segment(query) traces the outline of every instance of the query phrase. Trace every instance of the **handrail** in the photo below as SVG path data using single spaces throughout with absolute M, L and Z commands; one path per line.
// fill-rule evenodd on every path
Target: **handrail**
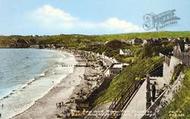
M 172 86 L 170 86 L 166 87 L 166 88 L 159 96 L 155 101 L 146 111 L 146 113 L 141 119 L 147 119 L 147 116 L 150 116 L 146 114 L 148 113 L 151 112 L 152 108 L 155 106 L 156 106 L 157 103 L 161 100 L 165 93 L 172 91 L 176 86 L 180 79 L 181 81 L 183 78 L 183 73 L 180 73 L 178 77 L 177 76 L 177 81 L 176 79 Z M 153 114 L 149 114 L 152 116 L 155 116 Z
M 139 86 L 140 83 L 140 81 L 136 81 L 131 85 L 131 87 L 128 88 L 128 90 L 126 92 L 128 94 L 124 95 L 124 97 L 120 99 L 120 101 L 118 102 L 119 104 L 115 106 L 115 109 L 114 110 L 118 110 L 119 111 L 122 110 L 123 107 L 123 105 L 121 105 L 123 100 L 124 101 L 123 103 L 125 104 L 125 103 L 127 103 L 127 101 L 129 100 L 132 94 L 134 93 L 135 90 L 136 90 L 137 86 Z M 120 104 L 122 107 L 120 107 Z M 119 103 L 119 102 L 121 102 L 121 103 Z
M 112 107 L 117 103 L 118 103 L 119 98 L 122 98 L 120 96 L 123 94 L 121 93 L 126 93 L 130 88 L 131 86 L 132 88 L 133 84 L 132 82 L 129 87 L 128 86 L 127 90 L 123 89 L 118 95 L 117 97 L 116 95 L 116 97 L 112 103 L 109 108 L 110 110 L 114 108 Z M 124 91 L 125 91 L 126 92 L 124 92 Z
M 134 96 L 135 92 L 137 92 L 141 85 L 143 84 L 144 80 L 135 80 L 129 85 L 130 86 L 123 89 L 123 90 L 119 92 L 119 93 L 114 99 L 112 102 L 112 103 L 109 107 L 109 111 L 121 111 L 125 108 L 130 104 L 130 102 L 135 95 Z M 161 63 L 160 65 L 160 61 L 159 63 L 155 64 L 151 67 L 154 67 L 146 72 L 147 73 L 149 74 L 150 73 L 162 65 Z M 109 115 L 106 113 L 105 113 L 99 118 L 102 119 L 106 119 L 110 118 L 111 115 Z M 87 117 L 84 119 L 91 119 L 91 117 Z M 117 115 L 116 119 L 117 118 L 122 115 Z M 124 95 L 123 96 L 123 97 L 120 96 Z
M 155 106 L 157 105 L 155 104 L 159 103 L 157 102 L 161 100 L 159 99 L 162 99 L 163 95 L 168 91 L 167 90 L 163 91 L 160 95 L 151 106 L 147 109 L 145 115 L 140 119 L 147 119 L 147 116 L 150 116 L 146 114 L 148 114 L 150 113 L 152 108 Z M 154 114 L 149 114 L 151 115 L 152 115 Z
M 119 111 L 119 112 L 123 110 L 130 104 L 130 102 L 134 96 L 135 92 L 137 92 L 140 87 L 144 81 L 145 80 L 134 80 L 136 81 L 132 83 L 125 92 L 126 94 L 122 97 L 120 97 L 119 101 L 114 101 L 116 102 L 111 105 L 110 106 L 109 110 L 112 111 Z M 110 115 L 105 114 L 101 116 L 101 119 L 106 119 L 112 116 Z M 116 117 L 113 118 L 117 118 L 122 115 L 120 114 L 118 115 L 117 113 Z

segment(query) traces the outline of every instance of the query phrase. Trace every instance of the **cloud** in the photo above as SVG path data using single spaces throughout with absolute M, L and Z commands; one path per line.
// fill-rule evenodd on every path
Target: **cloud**
M 33 11 L 32 12 L 32 19 L 37 23 L 44 28 L 53 30 L 66 31 L 78 30 L 79 31 L 94 31 L 92 32 L 100 31 L 103 33 L 115 33 L 134 32 L 138 32 L 142 31 L 142 28 L 137 25 L 136 25 L 125 20 L 121 20 L 121 19 L 115 17 L 109 18 L 101 22 L 85 21 L 84 21 L 79 18 L 75 17 L 61 9 L 53 7 L 54 6 L 49 5 L 45 5 Z
M 106 28 L 110 29 L 111 30 L 116 31 L 114 30 L 121 32 L 138 32 L 142 30 L 142 28 L 141 28 L 137 25 L 131 23 L 125 20 L 122 20 L 115 17 L 111 18 L 110 18 L 103 22 L 102 25 L 103 26 Z
M 74 24 L 77 20 L 78 19 L 72 16 L 68 13 L 67 13 L 63 10 L 56 8 L 53 7 L 49 5 L 45 5 L 40 8 L 39 8 L 32 13 L 32 18 L 44 26 L 47 27 L 57 26 L 69 28 L 74 26 Z

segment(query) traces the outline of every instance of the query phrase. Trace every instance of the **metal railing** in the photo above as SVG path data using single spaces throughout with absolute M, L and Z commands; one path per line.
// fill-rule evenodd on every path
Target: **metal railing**
M 122 90 L 116 97 L 112 102 L 112 103 L 109 107 L 109 112 L 111 112 L 111 113 L 108 114 L 107 112 L 101 115 L 102 116 L 97 119 L 107 119 L 112 118 L 116 119 L 120 118 L 122 113 L 121 112 L 126 109 L 135 95 L 138 91 L 141 86 L 145 80 L 144 79 L 142 80 L 136 80 L 132 81 L 132 83 L 127 87 Z M 162 61 L 158 62 L 160 63 L 155 64 L 152 66 L 153 68 L 147 71 L 146 74 L 148 74 L 154 71 L 155 70 L 156 70 L 160 67 L 161 67 L 162 64 L 161 63 Z M 91 116 L 86 116 L 85 119 L 95 119 L 95 117 Z M 119 112 L 115 115 L 112 115 L 112 111 L 114 111 Z M 133 75 L 132 73 L 131 75 Z
M 116 119 L 120 117 L 121 116 L 121 112 L 125 109 L 126 109 L 129 104 L 135 95 L 138 90 L 141 86 L 144 81 L 145 80 L 136 80 L 127 88 L 129 89 L 125 90 L 125 92 L 120 93 L 119 96 L 116 97 L 111 105 L 110 104 L 109 111 L 112 113 L 111 111 L 116 111 L 117 114 L 115 115 L 111 115 L 113 114 L 108 115 L 107 113 L 101 116 L 101 119 L 115 118 Z

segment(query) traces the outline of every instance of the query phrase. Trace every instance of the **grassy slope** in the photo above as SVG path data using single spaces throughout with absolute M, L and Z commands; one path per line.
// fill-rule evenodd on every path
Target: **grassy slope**
M 144 59 L 140 60 L 132 65 L 128 67 L 124 70 L 118 75 L 114 78 L 109 87 L 109 88 L 104 91 L 100 94 L 98 99 L 96 100 L 94 105 L 103 104 L 112 101 L 117 95 L 118 97 L 119 92 L 121 92 L 123 88 L 125 88 L 129 86 L 135 79 L 140 79 L 140 77 L 144 77 L 147 71 L 151 69 L 154 65 L 160 61 L 160 58 L 147 58 L 149 59 Z
M 174 99 L 167 107 L 163 109 L 161 115 L 162 115 L 161 118 L 164 119 L 190 119 L 190 68 L 189 68 L 185 70 L 185 80 L 184 78 L 182 89 L 175 95 Z M 176 115 L 180 116 L 181 113 L 182 115 L 182 117 L 174 117 L 176 116 L 173 114 L 178 114 Z
M 10 37 L 0 36 L 0 47 L 7 46 L 5 45 L 9 44 L 16 42 L 14 40 L 9 38 Z

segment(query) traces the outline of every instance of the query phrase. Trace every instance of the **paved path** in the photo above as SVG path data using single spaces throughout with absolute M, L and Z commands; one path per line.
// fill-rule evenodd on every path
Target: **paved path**
M 150 79 L 150 83 L 154 84 L 152 83 L 156 82 L 156 88 L 158 89 L 162 89 L 164 86 L 164 84 L 167 84 L 167 80 L 166 82 L 163 77 L 150 77 L 151 81 Z
M 139 119 L 145 114 L 146 110 L 146 87 L 147 81 L 145 80 L 144 82 L 137 93 L 136 94 L 131 102 L 128 106 L 126 110 L 124 112 L 121 118 L 122 119 Z

